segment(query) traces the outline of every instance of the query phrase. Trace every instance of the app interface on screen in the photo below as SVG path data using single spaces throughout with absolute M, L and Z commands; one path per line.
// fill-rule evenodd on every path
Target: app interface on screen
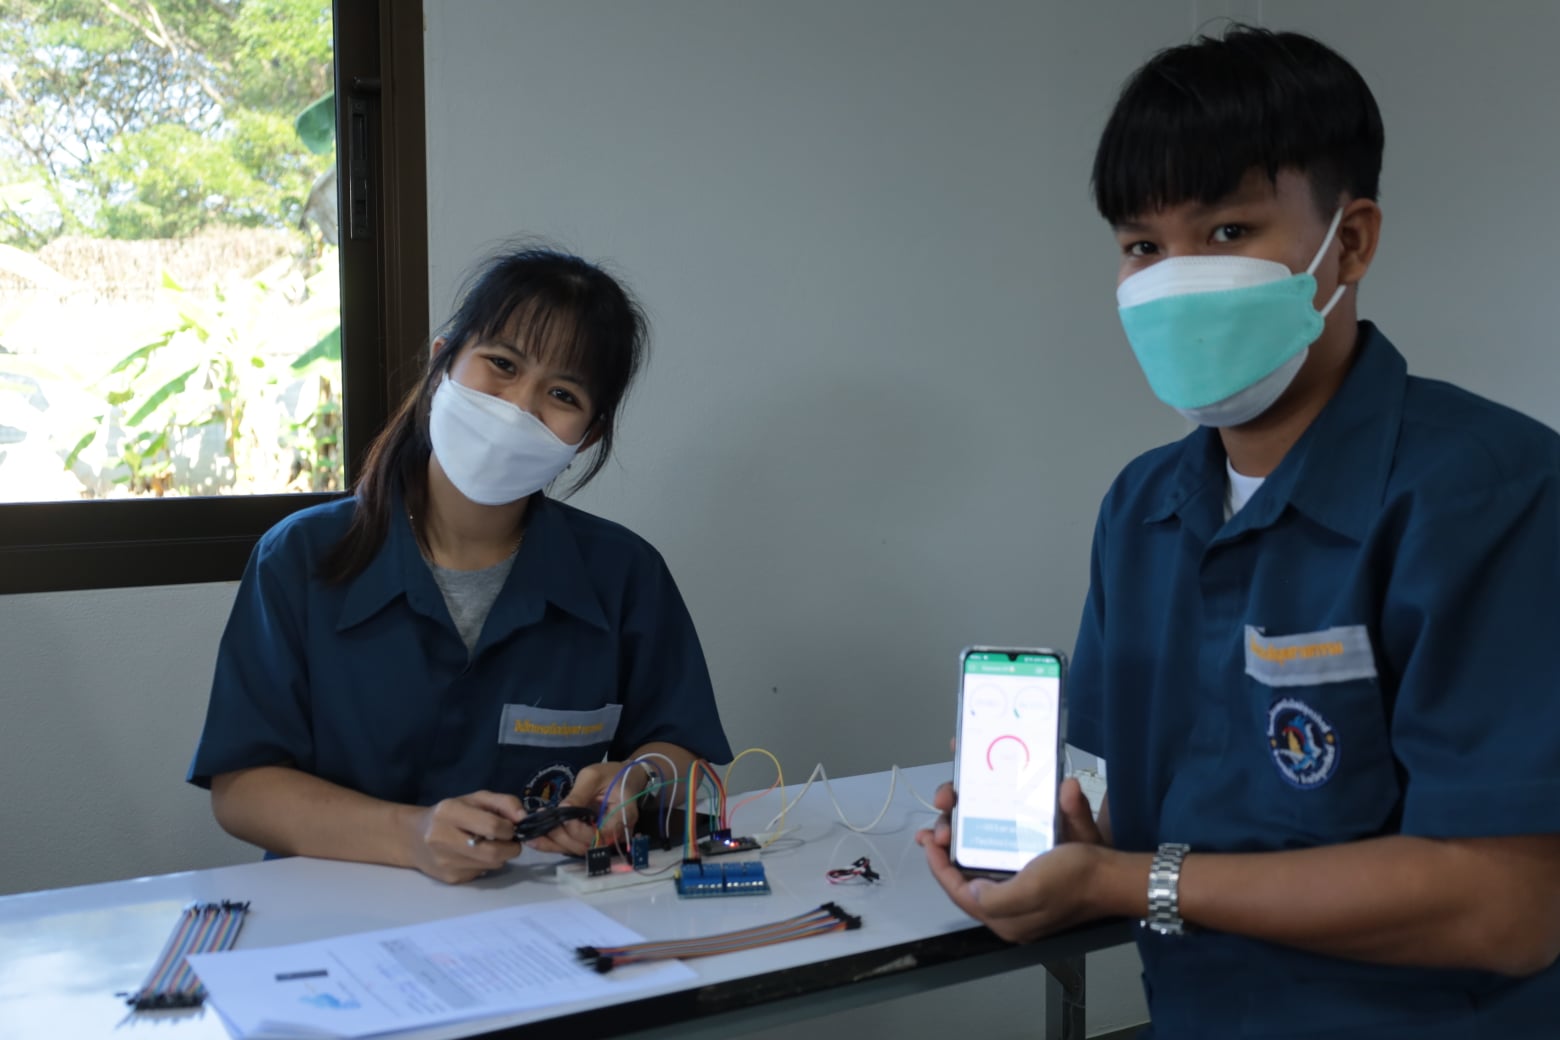
M 1036 855 L 1052 848 L 1055 812 L 1061 664 L 1057 658 L 1045 655 L 973 652 L 965 656 L 958 770 L 959 782 L 955 858 L 962 866 L 1017 871 Z

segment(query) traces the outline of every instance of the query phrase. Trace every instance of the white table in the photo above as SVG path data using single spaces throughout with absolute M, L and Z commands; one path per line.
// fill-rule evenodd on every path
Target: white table
M 602 911 L 649 938 L 693 937 L 780 920 L 833 900 L 864 920 L 863 928 L 689 963 L 698 979 L 679 986 L 635 993 L 618 1005 L 574 1004 L 404 1035 L 422 1040 L 462 1037 L 618 1036 L 628 1034 L 725 1037 L 1035 964 L 1053 969 L 1053 983 L 1047 995 L 1047 1035 L 1082 1038 L 1082 954 L 1130 940 L 1130 927 L 1121 921 L 1098 924 L 1026 947 L 1007 946 L 961 914 L 934 883 L 912 834 L 933 818 L 905 789 L 905 780 L 926 798 L 951 771 L 946 763 L 905 770 L 892 806 L 871 834 L 856 834 L 841 826 L 821 783 L 789 814 L 788 835 L 763 855 L 773 895 L 718 899 L 679 899 L 670 880 L 582 897 Z M 503 871 L 469 885 L 447 886 L 409 870 L 295 858 L 0 897 L 0 1039 L 83 1040 L 152 1037 L 174 1040 L 219 1040 L 228 1034 L 209 1010 L 130 1013 L 114 993 L 136 989 L 160 951 L 182 907 L 195 900 L 248 900 L 252 904 L 238 946 L 252 948 L 396 926 L 573 895 L 554 880 L 557 858 L 528 852 Z M 833 789 L 846 815 L 859 826 L 875 817 L 889 792 L 889 772 L 834 780 Z M 866 855 L 884 880 L 873 886 L 831 886 L 824 873 Z M 741 810 L 733 821 L 736 834 L 759 831 L 779 807 L 773 794 Z

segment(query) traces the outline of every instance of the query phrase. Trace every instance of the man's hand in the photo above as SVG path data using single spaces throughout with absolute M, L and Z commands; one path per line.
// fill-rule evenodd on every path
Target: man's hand
M 1068 777 L 1060 788 L 1061 844 L 1032 860 L 1020 871 L 1004 881 L 967 878 L 950 859 L 951 815 L 957 798 L 950 784 L 940 786 L 933 801 L 942 814 L 934 826 L 918 833 L 915 840 L 924 847 L 931 872 L 956 905 L 1007 941 L 1027 942 L 1100 916 L 1093 899 L 1093 882 L 1097 869 L 1109 853 L 1077 780 Z
M 445 883 L 463 883 L 488 873 L 520 855 L 523 846 L 514 840 L 515 824 L 526 816 L 518 799 L 513 796 L 485 791 L 444 800 L 415 814 L 410 836 L 410 858 L 418 870 Z

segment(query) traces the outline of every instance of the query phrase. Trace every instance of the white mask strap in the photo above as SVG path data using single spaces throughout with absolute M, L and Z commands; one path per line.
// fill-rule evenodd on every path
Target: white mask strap
M 1341 206 L 1333 217 L 1323 242 L 1306 270 L 1306 274 L 1314 274 L 1327 250 L 1330 246 L 1340 224 L 1343 213 Z
M 1332 242 L 1343 216 L 1343 208 L 1339 207 L 1331 221 L 1324 240 L 1310 264 L 1306 270 L 1307 274 L 1314 275 L 1315 271 Z M 1346 290 L 1347 286 L 1340 283 L 1332 296 L 1319 313 L 1324 318 L 1328 315 Z
M 1340 300 L 1347 288 L 1346 285 L 1340 284 L 1328 302 L 1319 313 L 1325 319 L 1336 303 Z

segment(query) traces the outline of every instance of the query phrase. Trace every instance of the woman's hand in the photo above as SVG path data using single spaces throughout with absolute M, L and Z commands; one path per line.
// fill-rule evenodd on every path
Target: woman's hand
M 1104 842 L 1077 780 L 1068 777 L 1059 791 L 1062 843 L 1030 861 L 1023 869 L 1002 882 L 980 878 L 970 879 L 950 860 L 951 814 L 957 798 L 950 784 L 941 785 L 933 799 L 942 814 L 934 826 L 918 833 L 915 840 L 924 847 L 930 871 L 955 904 L 1008 942 L 1028 942 L 1101 915 L 1095 906 L 1093 884 L 1099 867 L 1111 852 Z
M 488 873 L 520 855 L 523 846 L 514 839 L 515 825 L 526 816 L 517 797 L 484 790 L 445 800 L 416 812 L 412 817 L 409 852 L 413 866 L 429 876 L 447 883 L 463 883 Z
M 602 844 L 611 845 L 630 832 L 637 820 L 638 802 L 634 800 L 644 789 L 648 781 L 647 771 L 642 767 L 631 768 L 622 783 L 612 783 L 624 767 L 622 762 L 601 762 L 586 767 L 580 771 L 571 790 L 560 804 L 584 807 L 596 811 L 605 792 L 607 796 L 606 810 L 603 815 Z M 537 850 L 583 856 L 596 841 L 596 828 L 586 821 L 569 821 L 545 836 L 531 841 L 531 846 Z M 625 800 L 629 803 L 619 812 L 618 808 Z M 610 783 L 613 787 L 609 792 L 605 790 Z

